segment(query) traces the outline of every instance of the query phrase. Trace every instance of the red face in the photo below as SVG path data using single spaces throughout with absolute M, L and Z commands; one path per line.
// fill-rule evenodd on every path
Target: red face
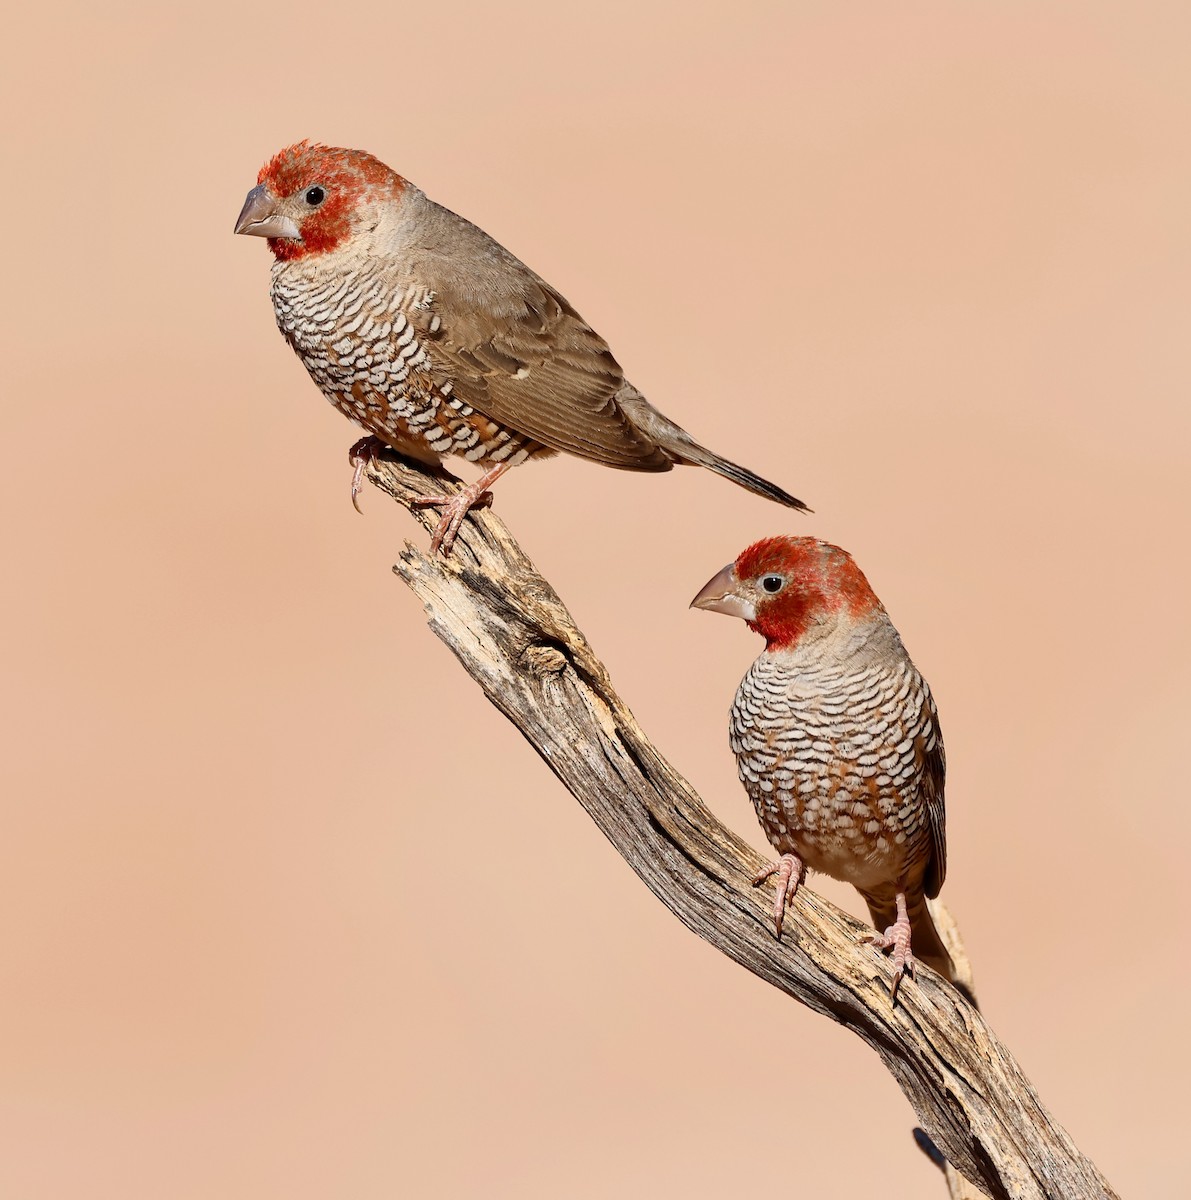
M 301 142 L 280 152 L 259 171 L 257 188 L 250 192 L 235 231 L 267 237 L 274 256 L 284 261 L 335 250 L 351 236 L 354 218 L 368 202 L 399 198 L 406 182 L 382 162 L 365 152 Z
M 762 540 L 747 548 L 732 565 L 710 581 L 696 599 L 693 605 L 742 617 L 751 628 L 765 637 L 769 649 L 794 646 L 813 623 L 828 620 L 837 615 L 858 619 L 883 609 L 867 581 L 847 551 L 813 538 L 780 537 Z

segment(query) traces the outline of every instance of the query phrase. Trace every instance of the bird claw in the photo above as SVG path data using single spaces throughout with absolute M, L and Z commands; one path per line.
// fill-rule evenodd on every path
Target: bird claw
M 492 491 L 485 489 L 480 490 L 473 484 L 465 487 L 455 494 L 421 498 L 412 502 L 413 508 L 441 507 L 443 511 L 431 538 L 430 551 L 433 556 L 441 547 L 444 557 L 449 555 L 463 521 L 468 513 L 474 509 L 491 507 L 493 500 Z
M 454 494 L 421 498 L 412 502 L 412 508 L 441 507 L 443 511 L 440 519 L 432 535 L 430 551 L 433 556 L 441 547 L 444 557 L 449 555 L 461 525 L 468 512 L 474 509 L 490 507 L 494 498 L 489 488 L 510 466 L 506 463 L 500 463 L 471 484 L 466 485 Z
M 898 893 L 896 901 L 897 916 L 894 923 L 883 932 L 873 931 L 862 940 L 883 951 L 892 950 L 891 963 L 893 970 L 893 977 L 890 991 L 891 1001 L 895 1001 L 902 978 L 906 975 L 916 976 L 916 961 L 911 948 L 911 928 L 904 893 Z
M 444 556 L 449 555 L 463 521 L 470 510 L 491 507 L 494 498 L 489 488 L 509 467 L 509 463 L 500 463 L 474 482 L 463 487 L 457 493 L 419 498 L 409 502 L 412 509 L 431 507 L 443 508 L 442 515 L 432 535 L 431 554 L 437 553 L 441 547 Z M 358 440 L 349 450 L 349 461 L 353 468 L 351 487 L 351 501 L 357 512 L 361 511 L 358 499 L 367 467 L 385 456 L 400 456 L 391 447 L 377 437 L 369 435 Z
M 805 866 L 798 856 L 788 852 L 758 872 L 752 881 L 754 887 L 759 885 L 774 875 L 778 876 L 773 909 L 776 935 L 780 940 L 785 909 L 792 902 L 805 875 Z
M 349 461 L 353 468 L 353 474 L 351 484 L 351 503 L 358 513 L 362 513 L 358 499 L 362 486 L 365 471 L 368 466 L 379 459 L 387 448 L 378 438 L 370 435 L 355 442 L 349 450 Z

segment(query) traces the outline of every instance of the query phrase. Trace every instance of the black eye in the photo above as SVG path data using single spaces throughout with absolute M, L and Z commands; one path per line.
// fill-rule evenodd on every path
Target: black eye
M 785 581 L 783 577 L 779 575 L 772 574 L 764 576 L 761 580 L 761 587 L 768 593 L 773 594 L 779 592 L 784 585 Z
M 320 205 L 324 200 L 326 195 L 325 190 L 320 186 L 316 185 L 307 189 L 304 195 L 305 202 L 312 207 Z

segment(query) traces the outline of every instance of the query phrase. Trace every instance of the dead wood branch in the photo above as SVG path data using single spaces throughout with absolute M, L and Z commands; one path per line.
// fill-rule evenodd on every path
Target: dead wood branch
M 741 965 L 804 1004 L 855 1032 L 877 1052 L 908 1098 L 930 1138 L 961 1173 L 997 1200 L 1106 1200 L 1115 1196 L 1106 1181 L 1045 1109 L 1029 1081 L 974 1007 L 925 968 L 891 1007 L 887 962 L 859 941 L 866 927 L 808 889 L 799 893 L 780 942 L 773 937 L 769 898 L 749 883 L 762 864 L 752 849 L 720 823 L 652 745 L 614 690 L 605 669 L 555 593 L 492 512 L 478 512 L 466 519 L 451 559 L 432 558 L 408 544 L 395 569 L 423 602 L 430 624 L 495 706 L 514 723 L 651 891 L 689 928 Z M 444 480 L 402 463 L 380 463 L 370 469 L 371 480 L 406 507 L 419 498 L 442 492 Z M 438 513 L 415 513 L 428 526 Z

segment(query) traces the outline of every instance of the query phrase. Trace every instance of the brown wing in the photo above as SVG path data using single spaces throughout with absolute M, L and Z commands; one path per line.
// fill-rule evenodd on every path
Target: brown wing
M 932 899 L 939 894 L 946 875 L 946 824 L 944 798 L 946 765 L 943 741 L 934 699 L 927 688 L 923 729 L 916 741 L 916 750 L 923 758 L 922 791 L 931 837 L 932 854 L 924 879 L 924 888 L 926 896 Z
M 622 391 L 637 397 L 605 342 L 558 292 L 477 227 L 436 205 L 426 213 L 433 232 L 414 257 L 412 277 L 434 281 L 431 297 L 405 310 L 432 362 L 431 376 L 439 386 L 449 383 L 454 394 L 493 421 L 559 450 L 617 467 L 649 471 L 669 470 L 674 460 L 629 419 L 617 401 Z

